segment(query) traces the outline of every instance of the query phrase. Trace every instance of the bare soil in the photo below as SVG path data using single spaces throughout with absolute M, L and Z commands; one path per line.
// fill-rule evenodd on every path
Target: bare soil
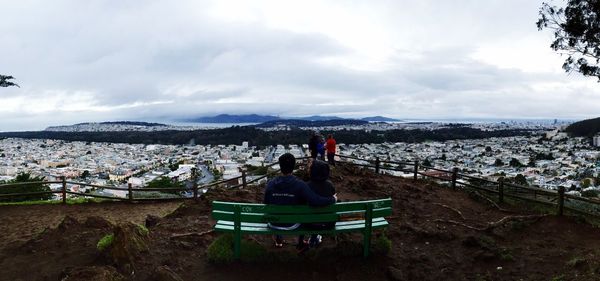
M 341 200 L 353 200 L 392 197 L 395 213 L 388 219 L 390 226 L 385 233 L 392 241 L 392 251 L 386 255 L 376 255 L 365 260 L 360 256 L 361 236 L 356 234 L 325 238 L 322 246 L 300 256 L 296 254 L 293 244 L 294 237 L 286 238 L 290 243 L 279 249 L 273 248 L 271 238 L 264 236 L 244 236 L 262 244 L 271 254 L 283 257 L 269 262 L 240 262 L 224 265 L 215 265 L 207 261 L 206 248 L 219 234 L 210 232 L 214 223 L 210 217 L 210 202 L 215 199 L 244 202 L 262 202 L 263 187 L 255 187 L 244 190 L 211 190 L 200 202 L 186 201 L 182 203 L 102 203 L 67 206 L 53 205 L 23 206 L 0 206 L 0 256 L 1 280 L 92 280 L 93 275 L 98 280 L 164 280 L 165 272 L 174 274 L 185 280 L 553 280 L 600 280 L 600 230 L 579 218 L 571 217 L 541 216 L 516 206 L 501 205 L 499 209 L 486 200 L 463 191 L 456 191 L 429 181 L 396 178 L 346 166 L 338 166 L 333 170 L 332 179 Z M 130 221 L 143 224 L 147 215 L 160 216 L 155 225 L 149 226 L 148 251 L 136 258 L 136 272 L 117 272 L 108 259 L 95 248 L 100 237 L 112 232 L 114 223 Z M 489 224 L 504 219 L 503 223 Z

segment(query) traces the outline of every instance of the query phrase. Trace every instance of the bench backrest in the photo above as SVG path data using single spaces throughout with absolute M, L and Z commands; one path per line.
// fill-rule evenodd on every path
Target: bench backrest
M 212 203 L 212 215 L 215 220 L 238 221 L 252 223 L 264 223 L 268 222 L 289 223 L 335 222 L 349 218 L 358 218 L 365 215 L 367 210 L 371 210 L 371 218 L 388 216 L 392 214 L 392 208 L 391 198 L 372 200 L 348 202 L 342 202 L 322 207 L 312 207 L 305 205 L 270 205 L 251 203 L 245 203 L 214 201 Z

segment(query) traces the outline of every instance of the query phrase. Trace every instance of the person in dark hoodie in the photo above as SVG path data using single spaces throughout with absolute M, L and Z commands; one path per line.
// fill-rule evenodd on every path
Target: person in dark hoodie
M 312 159 L 316 159 L 318 154 L 318 150 L 317 148 L 319 139 L 317 134 L 315 131 L 311 131 L 311 136 L 309 140 L 308 146 L 311 156 Z
M 295 167 L 295 157 L 289 153 L 285 153 L 278 158 L 282 175 L 275 178 L 268 182 L 265 192 L 264 201 L 265 204 L 283 205 L 302 205 L 307 204 L 313 206 L 323 206 L 335 203 L 337 199 L 335 194 L 326 197 L 317 195 L 310 189 L 306 183 L 295 177 L 292 173 Z M 286 224 L 282 223 L 270 223 L 267 225 L 271 228 L 281 230 L 292 230 L 301 227 L 299 223 Z M 281 235 L 276 235 L 275 240 L 275 247 L 282 247 L 283 240 Z M 299 239 L 297 248 L 301 250 L 305 249 L 308 245 L 304 243 L 303 239 Z
M 335 195 L 336 191 L 332 183 L 329 179 L 330 171 L 330 166 L 326 162 L 319 160 L 314 160 L 310 168 L 310 179 L 308 183 L 309 188 L 318 195 L 324 197 L 330 197 Z M 322 230 L 329 229 L 335 227 L 335 222 L 326 222 L 322 223 L 313 223 L 307 226 L 312 229 Z M 312 247 L 319 245 L 321 242 L 321 235 L 317 235 L 313 235 L 312 234 L 308 244 Z

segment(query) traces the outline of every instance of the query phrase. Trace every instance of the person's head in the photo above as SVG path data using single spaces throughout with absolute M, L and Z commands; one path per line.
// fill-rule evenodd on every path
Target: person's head
M 293 155 L 289 153 L 285 153 L 278 158 L 281 171 L 282 174 L 291 174 L 293 171 L 295 167 L 295 158 Z
M 319 182 L 321 181 L 325 181 L 329 179 L 330 169 L 329 165 L 325 162 L 320 160 L 314 160 L 311 165 L 310 168 L 310 177 L 311 181 L 315 181 Z

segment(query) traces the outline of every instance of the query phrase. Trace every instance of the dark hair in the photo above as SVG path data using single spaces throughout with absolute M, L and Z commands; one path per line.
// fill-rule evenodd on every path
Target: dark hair
M 288 153 L 285 153 L 278 158 L 281 171 L 284 174 L 288 174 L 292 173 L 295 167 L 295 158 L 292 154 Z

